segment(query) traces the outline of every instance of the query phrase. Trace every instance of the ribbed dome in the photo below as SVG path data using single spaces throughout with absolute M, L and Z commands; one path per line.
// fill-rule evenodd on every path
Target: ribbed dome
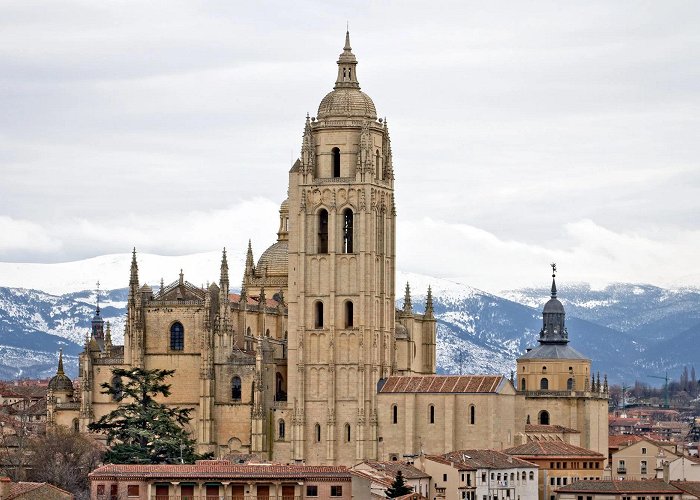
M 264 268 L 267 276 L 282 276 L 286 277 L 288 273 L 288 242 L 286 241 L 279 241 L 271 246 L 263 253 L 258 261 L 255 275 L 262 276 Z
M 406 327 L 402 324 L 400 323 L 396 323 L 395 330 L 395 337 L 400 338 L 408 338 L 408 331 Z
M 63 373 L 59 373 L 50 379 L 48 386 L 49 389 L 55 392 L 57 391 L 64 392 L 73 393 L 73 385 L 71 379 Z
M 357 88 L 336 88 L 325 96 L 321 102 L 318 109 L 317 118 L 322 119 L 330 117 L 360 117 L 375 120 L 377 116 L 376 108 L 371 98 L 366 94 Z

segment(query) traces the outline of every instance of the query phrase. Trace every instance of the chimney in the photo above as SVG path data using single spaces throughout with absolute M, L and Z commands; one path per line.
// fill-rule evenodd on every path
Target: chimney
M 4 500 L 4 499 L 8 498 L 10 490 L 12 483 L 10 478 L 6 477 L 0 477 L 0 500 Z

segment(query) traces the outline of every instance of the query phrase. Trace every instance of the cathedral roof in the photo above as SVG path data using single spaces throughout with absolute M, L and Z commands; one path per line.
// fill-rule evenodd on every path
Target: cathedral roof
M 59 359 L 57 372 L 55 376 L 51 378 L 48 384 L 48 389 L 53 391 L 66 392 L 73 393 L 73 384 L 71 380 L 64 372 L 62 354 L 62 350 L 59 355 Z
M 502 376 L 484 375 L 450 376 L 440 375 L 427 375 L 423 376 L 391 376 L 386 379 L 379 389 L 378 393 L 497 393 L 504 384 L 506 379 Z
M 588 358 L 566 344 L 541 344 L 522 355 L 519 359 L 576 359 L 587 360 Z
M 266 249 L 261 256 L 256 266 L 256 275 L 262 276 L 263 272 L 265 268 L 265 274 L 270 277 L 277 276 L 281 276 L 286 277 L 288 273 L 288 241 L 278 241 Z
M 357 79 L 356 68 L 357 62 L 350 45 L 349 32 L 346 33 L 345 45 L 338 61 L 338 76 L 333 90 L 322 99 L 317 112 L 317 119 L 323 119 L 333 117 L 358 117 L 376 120 L 377 114 L 375 106 L 371 98 L 361 90 Z
M 591 450 L 560 441 L 530 441 L 524 444 L 510 448 L 504 451 L 508 454 L 521 457 L 572 457 L 574 456 L 579 457 L 604 458 L 602 454 Z

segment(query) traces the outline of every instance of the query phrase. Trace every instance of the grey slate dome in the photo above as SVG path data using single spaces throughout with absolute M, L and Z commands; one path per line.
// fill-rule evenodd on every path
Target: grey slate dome
M 55 376 L 51 378 L 48 384 L 48 389 L 54 392 L 60 392 L 73 393 L 73 384 L 70 378 L 64 373 L 62 355 L 62 350 L 59 355 L 59 360 L 57 372 Z
M 556 298 L 551 298 L 545 305 L 543 310 L 543 314 L 565 314 L 564 308 L 561 302 Z
M 288 243 L 286 240 L 276 242 L 263 252 L 257 263 L 256 270 L 256 275 L 262 275 L 264 269 L 267 276 L 275 276 L 286 277 L 288 273 Z

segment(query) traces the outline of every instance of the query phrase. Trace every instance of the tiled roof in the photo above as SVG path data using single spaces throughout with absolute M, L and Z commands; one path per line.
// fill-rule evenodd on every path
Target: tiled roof
M 493 469 L 507 469 L 519 467 L 532 468 L 538 468 L 534 464 L 499 451 L 486 449 L 469 449 L 465 450 L 454 451 L 443 455 L 448 461 L 458 463 L 460 470 Z
M 375 470 L 387 474 L 393 478 L 397 475 L 399 469 L 405 479 L 413 479 L 428 478 L 432 476 L 412 465 L 398 461 L 366 461 L 362 462 Z
M 684 491 L 696 497 L 700 498 L 700 482 L 696 481 L 671 481 L 671 484 L 679 489 Z
M 608 439 L 608 447 L 613 448 L 626 447 L 631 445 L 642 440 L 643 438 L 637 435 L 610 435 Z
M 557 492 L 565 492 L 576 493 L 580 492 L 607 493 L 614 494 L 637 493 L 679 493 L 679 490 L 671 484 L 665 482 L 660 480 L 631 480 L 617 481 L 603 480 L 597 481 L 585 480 L 581 480 L 556 489 Z
M 15 483 L 11 483 L 9 487 L 7 496 L 2 498 L 8 500 L 18 499 L 22 500 L 26 499 L 45 498 L 64 498 L 73 497 L 70 493 L 55 486 L 47 483 L 25 482 L 19 482 Z M 45 491 L 39 492 L 40 488 Z
M 583 448 L 559 441 L 531 441 L 524 444 L 505 450 L 505 453 L 522 457 L 577 457 L 604 458 L 602 454 Z
M 374 482 L 379 483 L 388 488 L 393 483 L 393 479 L 390 478 L 384 474 L 374 470 L 358 470 L 356 469 L 351 471 L 351 475 L 352 474 L 356 476 L 361 477 Z
M 347 467 L 337 466 L 317 466 L 266 464 L 235 464 L 225 461 L 202 461 L 201 463 L 180 465 L 141 465 L 111 464 L 100 467 L 89 474 L 89 478 L 111 477 L 172 478 L 185 478 L 198 477 L 202 479 L 213 478 L 270 478 L 293 479 L 326 477 L 343 478 L 350 479 L 350 472 Z
M 275 300 L 270 298 L 266 298 L 265 305 L 270 308 L 275 308 L 279 306 L 279 302 Z M 259 305 L 258 297 L 247 296 L 247 304 L 250 305 L 255 305 L 255 306 Z M 240 294 L 229 294 L 229 301 L 235 303 L 239 303 L 241 299 Z
M 569 428 L 559 425 L 551 425 L 529 424 L 525 424 L 525 432 L 546 433 L 575 433 L 579 434 L 581 432 L 575 429 Z
M 378 393 L 496 393 L 505 380 L 503 376 L 482 376 L 478 375 L 464 376 L 453 376 L 428 375 L 424 376 L 391 376 L 386 378 Z

